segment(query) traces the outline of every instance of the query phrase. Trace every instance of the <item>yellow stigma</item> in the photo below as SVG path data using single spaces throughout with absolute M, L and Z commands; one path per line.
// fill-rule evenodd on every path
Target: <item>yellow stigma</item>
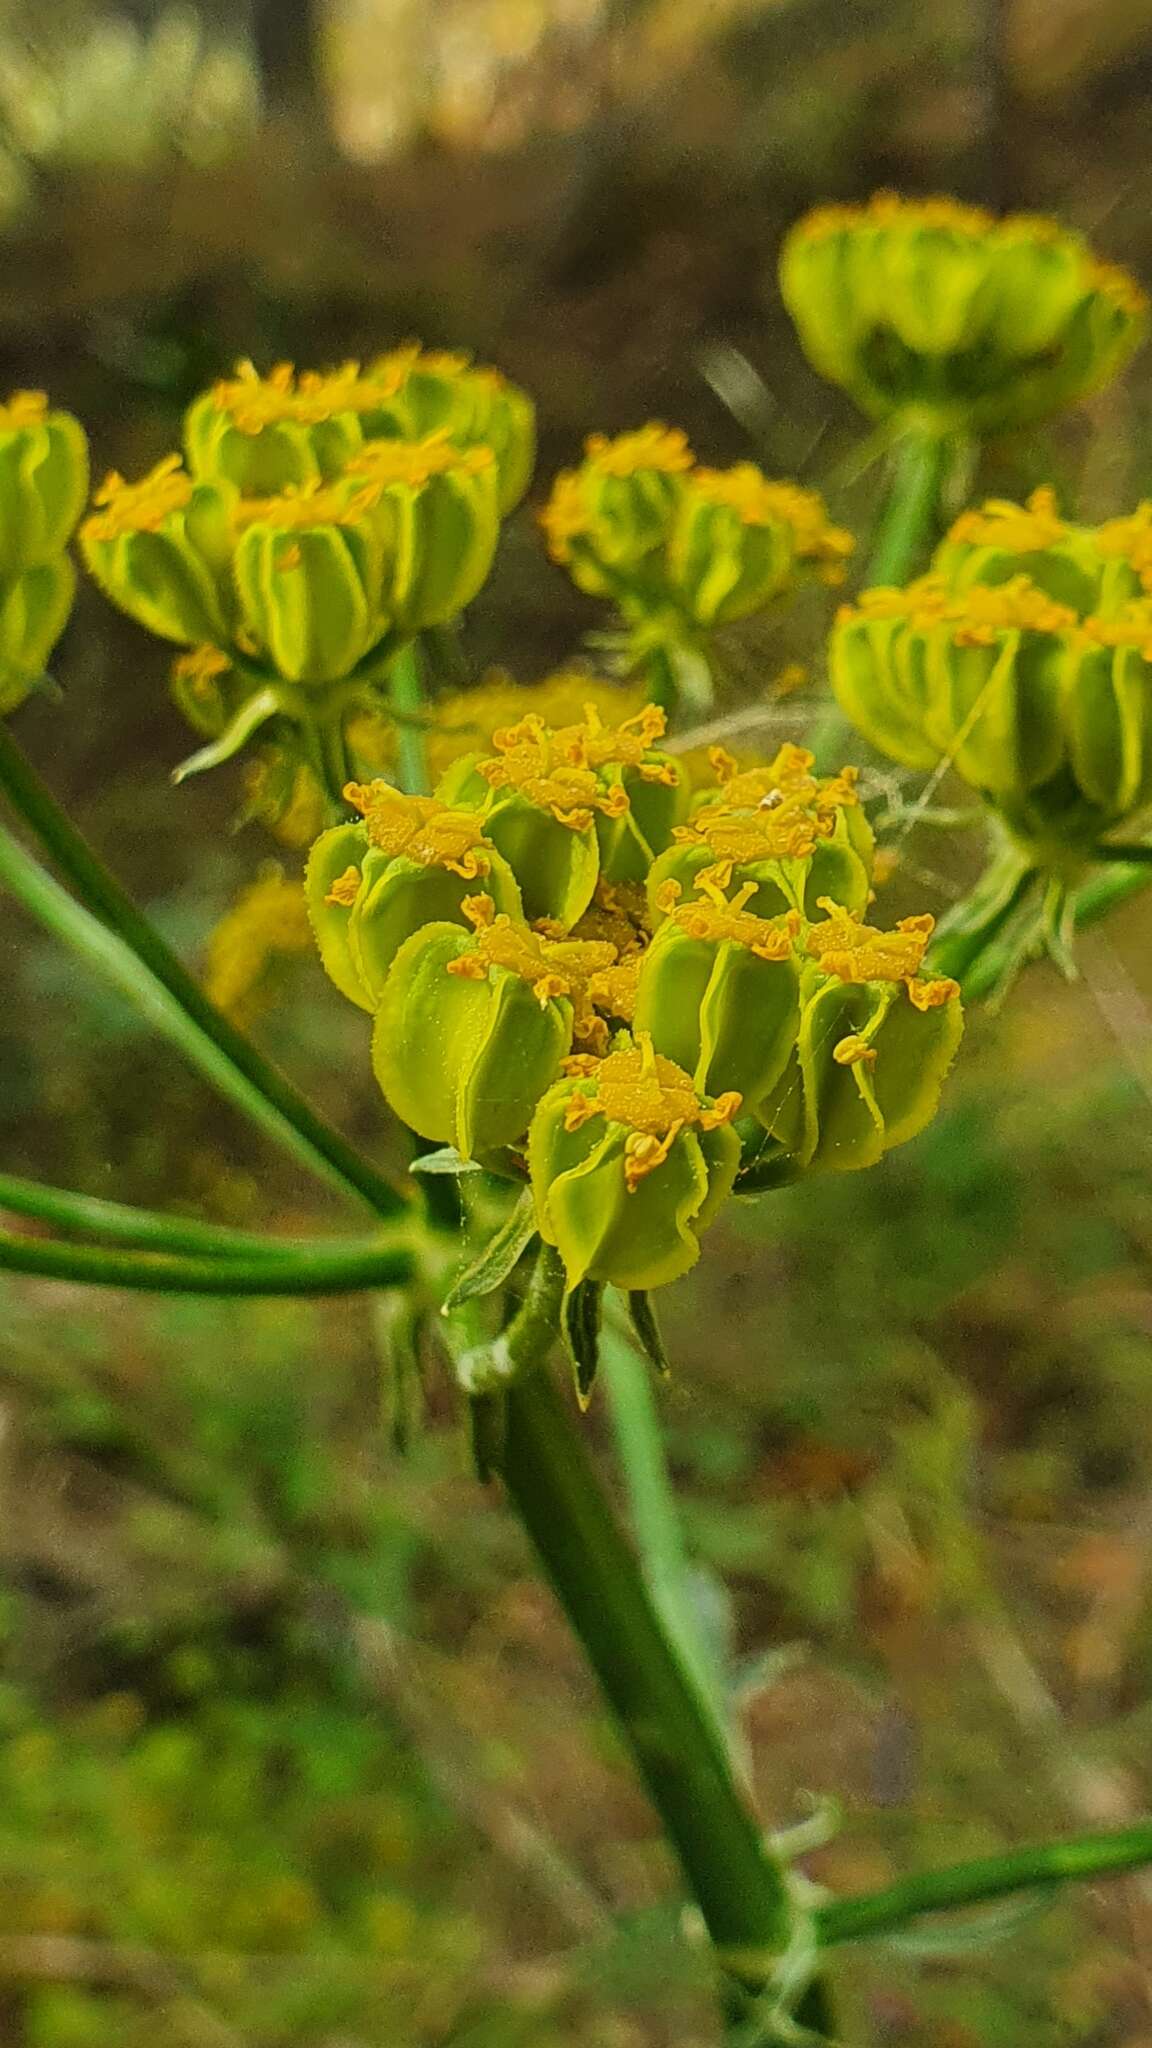
M 483 820 L 477 812 L 449 807 L 433 798 L 406 795 L 382 779 L 365 785 L 350 783 L 344 788 L 344 798 L 364 816 L 369 843 L 394 857 L 402 856 L 423 866 L 440 866 L 468 881 L 488 874 L 492 849 L 484 837 Z
M 48 397 L 43 391 L 19 390 L 12 393 L 6 403 L 0 405 L 0 431 L 9 431 L 43 424 L 48 414 Z
M 362 870 L 354 864 L 350 864 L 339 877 L 334 880 L 324 899 L 326 905 L 331 907 L 351 908 L 355 903 L 362 881 Z
M 953 543 L 1000 549 L 1013 553 L 1032 553 L 1059 544 L 1070 530 L 1059 516 L 1055 492 L 1050 485 L 1034 490 L 1023 506 L 1008 500 L 989 499 L 980 507 L 965 511 L 953 524 L 946 537 L 945 545 Z
M 574 747 L 568 736 L 585 728 L 571 728 L 556 734 L 537 714 L 529 714 L 516 725 L 498 730 L 493 735 L 495 755 L 477 763 L 477 770 L 493 791 L 515 791 L 569 829 L 582 832 L 591 826 L 596 812 L 612 818 L 624 815 L 631 808 L 626 790 L 619 783 L 605 786 L 594 767 L 588 766 L 579 747 Z
M 133 533 L 158 531 L 170 514 L 183 510 L 191 498 L 193 485 L 177 453 L 166 457 L 138 482 L 130 485 L 117 471 L 110 472 L 92 498 L 95 510 L 85 522 L 83 532 L 91 540 L 112 540 Z
M 975 585 L 955 596 L 939 577 L 925 576 L 902 589 L 880 588 L 863 592 L 855 605 L 841 607 L 837 623 L 849 623 L 865 619 L 903 619 L 916 629 L 927 632 L 939 627 L 958 645 L 992 645 L 1000 633 L 1026 630 L 1054 634 L 1078 626 L 1077 612 L 1050 597 L 1023 575 L 999 586 Z
M 463 449 L 450 441 L 442 431 L 416 441 L 381 439 L 367 442 L 347 464 L 347 475 L 363 475 L 373 486 L 382 487 L 392 484 L 403 484 L 419 489 L 433 476 L 450 471 L 471 475 L 492 467 L 495 459 L 491 448 L 480 443 Z
M 659 907 L 667 913 L 668 921 L 692 939 L 714 944 L 734 943 L 766 961 L 780 961 L 790 957 L 802 920 L 794 910 L 771 919 L 763 919 L 745 908 L 758 889 L 754 880 L 745 884 L 730 899 L 711 872 L 706 870 L 695 880 L 699 896 L 684 903 L 680 884 L 671 879 L 662 885 L 657 898 Z
M 857 804 L 856 769 L 846 768 L 833 778 L 817 778 L 811 773 L 814 757 L 806 750 L 787 743 L 772 762 L 742 772 L 726 750 L 716 748 L 709 758 L 721 784 L 720 794 L 697 812 L 689 823 L 674 829 L 674 840 L 685 846 L 709 848 L 716 864 L 715 879 L 725 889 L 735 869 L 765 862 L 809 858 L 819 840 L 834 833 L 839 810 Z

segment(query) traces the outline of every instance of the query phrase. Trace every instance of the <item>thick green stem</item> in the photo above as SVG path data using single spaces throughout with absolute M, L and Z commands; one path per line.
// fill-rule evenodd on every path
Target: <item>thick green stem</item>
M 273 1237 L 74 1193 L 12 1175 L 0 1174 L 0 1210 L 36 1219 L 65 1233 L 133 1249 L 228 1257 L 295 1257 L 302 1251 L 338 1252 L 371 1249 L 372 1240 L 344 1237 L 297 1239 Z
M 265 1295 L 322 1295 L 408 1286 L 418 1270 L 413 1252 L 407 1245 L 363 1247 L 341 1252 L 301 1250 L 298 1254 L 244 1258 L 211 1256 L 201 1257 L 104 1250 L 0 1232 L 0 1270 L 74 1281 L 85 1284 L 159 1293 L 182 1292 L 220 1296 Z
M 943 489 L 957 452 L 957 436 L 926 427 L 910 427 L 893 446 L 891 487 L 875 535 L 863 580 L 865 587 L 902 584 L 923 567 L 936 538 Z
M 861 580 L 863 588 L 901 584 L 922 568 L 937 537 L 942 493 L 958 449 L 958 436 L 924 426 L 909 426 L 892 445 L 890 485 Z M 835 703 L 830 703 L 817 720 L 809 741 L 821 773 L 837 768 L 854 728 Z
M 397 1215 L 406 1205 L 400 1192 L 337 1131 L 326 1123 L 292 1084 L 212 1004 L 190 974 L 68 820 L 0 722 L 0 786 L 76 890 L 85 912 L 5 833 L 4 858 L 0 876 L 29 910 L 125 992 L 235 1106 L 313 1172 L 360 1198 L 379 1216 Z
M 679 1860 L 722 1964 L 736 1984 L 757 1990 L 770 1986 L 779 1960 L 794 1949 L 799 1914 L 785 1866 L 772 1855 L 756 1819 L 736 1788 L 725 1745 L 695 1683 L 674 1648 L 608 1504 L 582 1434 L 543 1363 L 555 1326 L 537 1313 L 535 1334 L 549 1333 L 507 1388 L 502 1463 L 504 1482 L 551 1583 L 585 1649 Z M 830 2027 L 823 1991 L 817 1986 L 800 2006 L 800 2014 L 810 2026 Z
M 628 1499 L 631 1523 L 644 1574 L 667 1632 L 698 1687 L 703 1702 L 722 1741 L 729 1744 L 730 1734 L 724 1671 L 703 1623 L 665 1453 L 661 1422 L 653 1387 L 652 1368 L 625 1336 L 608 1325 L 601 1338 L 601 1365 L 620 1469 Z
M 1019 1892 L 1049 1889 L 1070 1882 L 1117 1874 L 1152 1863 L 1152 1821 L 1123 1830 L 1086 1834 L 1066 1840 L 1029 1846 L 998 1856 L 990 1856 L 907 1877 L 876 1893 L 833 1900 L 818 1908 L 815 1917 L 821 1943 L 825 1946 L 877 1938 L 927 1913 L 960 1910 Z
M 392 709 L 399 714 L 397 722 L 398 766 L 401 785 L 408 794 L 428 794 L 430 782 L 424 726 L 425 704 L 420 648 L 414 640 L 393 660 L 389 672 L 389 690 Z

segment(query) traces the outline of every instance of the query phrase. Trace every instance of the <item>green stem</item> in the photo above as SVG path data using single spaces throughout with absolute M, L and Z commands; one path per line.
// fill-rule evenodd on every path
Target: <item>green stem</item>
M 89 916 L 6 833 L 3 878 L 32 912 L 122 989 L 215 1085 L 258 1126 L 311 1171 L 359 1197 L 379 1216 L 397 1215 L 407 1204 L 387 1179 L 315 1111 L 295 1087 L 212 1004 L 191 975 L 75 829 L 0 722 L 0 785 L 75 889 Z
M 279 1238 L 218 1225 L 63 1190 L 13 1175 L 0 1174 L 0 1209 L 39 1220 L 62 1232 L 134 1249 L 231 1257 L 294 1257 L 302 1250 L 337 1252 L 371 1248 L 372 1240 L 343 1238 L 303 1239 Z
M 696 1683 L 716 1731 L 726 1745 L 731 1742 L 724 1672 L 705 1631 L 694 1592 L 694 1573 L 685 1543 L 664 1450 L 663 1431 L 654 1391 L 652 1369 L 627 1338 L 608 1325 L 601 1338 L 601 1362 L 617 1454 L 630 1509 L 630 1519 L 644 1574 L 668 1635 Z
M 1100 844 L 1092 849 L 1092 859 L 1104 863 L 1126 863 L 1130 865 L 1145 865 L 1152 864 L 1152 846 L 1141 843 L 1122 844 L 1113 842 Z
M 359 1247 L 340 1252 L 303 1250 L 291 1256 L 279 1252 L 273 1257 L 200 1257 L 107 1250 L 59 1243 L 0 1231 L 0 1270 L 103 1286 L 158 1293 L 181 1292 L 221 1296 L 327 1295 L 408 1286 L 416 1273 L 416 1260 L 408 1246 Z
M 902 584 L 923 567 L 937 535 L 943 489 L 958 448 L 957 434 L 911 424 L 892 445 L 890 484 L 861 581 L 864 588 Z M 821 773 L 836 768 L 853 732 L 850 722 L 833 701 L 822 711 L 809 740 Z
M 412 640 L 394 660 L 389 671 L 389 690 L 392 709 L 400 715 L 396 724 L 399 774 L 402 788 L 409 794 L 428 794 L 430 782 L 424 726 L 425 704 L 421 659 L 418 642 Z
M 958 1910 L 1022 1891 L 1047 1889 L 1070 1882 L 1119 1873 L 1152 1863 L 1152 1821 L 1123 1830 L 1085 1834 L 1063 1841 L 1043 1843 L 999 1855 L 969 1860 L 941 1870 L 911 1875 L 876 1893 L 833 1900 L 818 1908 L 815 1917 L 821 1943 L 826 1946 L 875 1938 L 927 1913 Z
M 524 1338 L 509 1332 L 511 1356 L 523 1367 L 507 1388 L 502 1463 L 505 1485 L 560 1602 L 585 1649 L 679 1860 L 723 1966 L 736 1983 L 758 1990 L 770 1985 L 778 1962 L 793 1946 L 798 1917 L 786 1867 L 772 1855 L 756 1819 L 736 1788 L 725 1744 L 665 1628 L 602 1490 L 582 1434 L 543 1362 L 555 1335 L 555 1305 L 538 1300 Z M 797 2014 L 810 2025 L 830 2029 L 823 1989 L 814 1986 Z M 558 1303 L 560 1279 L 551 1278 L 552 1294 Z
M 891 487 L 877 528 L 863 581 L 866 587 L 903 584 L 922 567 L 936 537 L 942 492 L 957 451 L 957 435 L 927 427 L 911 426 L 893 447 Z

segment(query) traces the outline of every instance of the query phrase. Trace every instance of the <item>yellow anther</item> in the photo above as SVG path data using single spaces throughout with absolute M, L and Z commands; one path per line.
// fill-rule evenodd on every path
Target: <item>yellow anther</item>
M 893 933 L 865 925 L 828 896 L 819 898 L 819 907 L 826 912 L 826 922 L 810 926 L 804 948 L 817 962 L 821 970 L 847 983 L 893 981 L 909 984 L 918 976 L 926 948 L 935 924 L 928 914 L 902 919 Z
M 0 405 L 0 431 L 9 431 L 43 424 L 48 412 L 48 400 L 46 392 L 32 390 L 19 390 L 12 393 L 6 403 Z
M 1055 492 L 1051 486 L 1042 486 L 1033 491 L 1023 506 L 1008 500 L 989 499 L 980 507 L 967 510 L 955 521 L 946 538 L 947 542 L 1003 549 L 1012 553 L 1031 553 L 1058 544 L 1068 532 L 1067 524 L 1059 517 Z
M 453 471 L 473 475 L 492 467 L 495 459 L 492 449 L 485 445 L 458 447 L 441 431 L 417 441 L 382 439 L 366 442 L 347 464 L 347 474 L 362 475 L 373 486 L 380 489 L 396 483 L 415 489 L 421 488 L 431 477 Z
M 877 1058 L 877 1050 L 864 1036 L 857 1034 L 850 1034 L 838 1042 L 833 1051 L 833 1060 L 842 1067 L 858 1064 L 874 1065 Z

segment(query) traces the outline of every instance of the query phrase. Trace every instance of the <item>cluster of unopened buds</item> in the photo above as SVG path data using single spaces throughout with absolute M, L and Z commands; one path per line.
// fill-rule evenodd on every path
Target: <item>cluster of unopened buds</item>
M 641 667 L 663 653 L 672 672 L 664 696 L 675 702 L 677 674 L 681 694 L 692 696 L 694 670 L 707 676 L 711 634 L 769 607 L 790 590 L 803 570 L 839 583 L 854 545 L 851 535 L 831 524 L 820 495 L 789 482 L 772 480 L 750 461 L 721 470 L 698 464 L 682 430 L 654 423 L 614 438 L 590 435 L 581 465 L 557 476 L 541 519 L 551 553 L 582 591 L 611 602 L 627 626 L 624 643 L 628 666 Z M 695 693 L 707 695 L 709 684 L 696 681 Z
M 678 1277 L 697 1259 L 700 1235 L 730 1190 L 752 1191 L 808 1171 L 862 1168 L 918 1131 L 933 1113 L 962 1028 L 957 983 L 922 972 L 933 920 L 912 916 L 887 933 L 862 921 L 871 896 L 872 841 L 850 771 L 819 779 L 809 754 L 789 744 L 769 764 L 743 769 L 717 749 L 710 787 L 694 792 L 679 761 L 661 749 L 664 715 L 654 706 L 614 727 L 592 712 L 585 723 L 555 730 L 533 716 L 496 734 L 492 752 L 453 764 L 434 798 L 407 797 L 383 781 L 347 790 L 362 819 L 321 834 L 308 861 L 308 902 L 325 967 L 343 992 L 373 1015 L 374 1070 L 392 1110 L 420 1136 L 532 1187 L 538 1232 L 561 1253 L 570 1290 L 587 1281 L 641 1292 Z
M 526 395 L 497 372 L 411 345 L 370 363 L 297 376 L 284 364 L 262 379 L 248 363 L 194 402 L 185 418 L 184 453 L 168 455 L 138 484 L 111 474 L 100 488 L 80 538 L 89 569 L 114 601 L 143 626 L 190 651 L 177 661 L 173 689 L 189 721 L 214 743 L 205 761 L 225 759 L 272 719 L 286 720 L 305 733 L 343 719 L 415 634 L 453 619 L 474 597 L 490 573 L 502 519 L 527 488 L 534 460 L 534 409 Z
M 0 406 L 0 715 L 14 710 L 39 680 L 69 614 L 75 589 L 75 573 L 67 549 L 89 490 L 87 439 L 79 422 L 66 412 L 51 409 L 43 392 L 21 391 Z

